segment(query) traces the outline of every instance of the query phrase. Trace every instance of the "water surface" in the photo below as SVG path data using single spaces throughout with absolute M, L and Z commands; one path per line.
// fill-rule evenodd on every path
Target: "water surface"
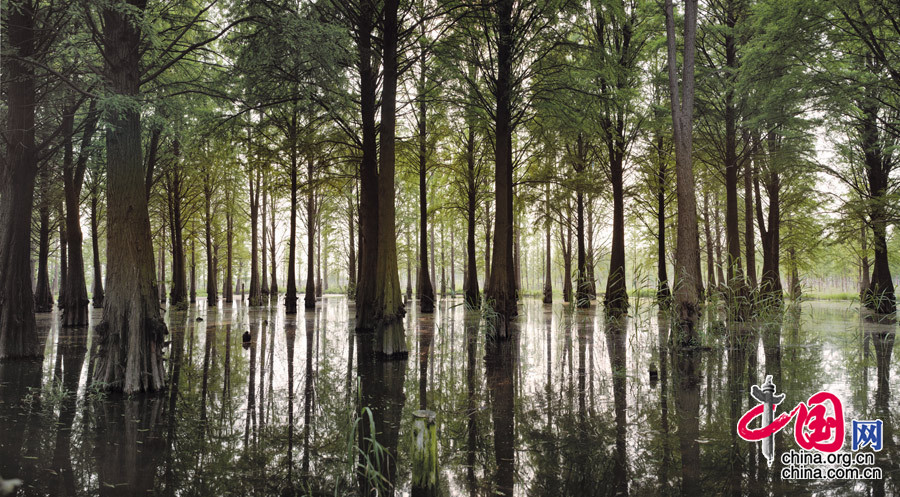
M 600 312 L 524 299 L 513 339 L 495 342 L 477 312 L 466 311 L 460 299 L 442 299 L 433 315 L 418 315 L 412 304 L 406 318 L 409 360 L 385 362 L 371 359 L 371 336 L 352 333 L 353 304 L 340 296 L 325 296 L 312 312 L 286 317 L 282 306 L 249 309 L 239 302 L 211 307 L 202 302 L 186 311 L 166 313 L 170 331 L 166 362 L 170 388 L 159 395 L 124 398 L 90 387 L 92 338 L 87 330 L 59 329 L 57 313 L 38 316 L 46 350 L 43 362 L 0 362 L 0 476 L 26 480 L 20 495 L 359 495 L 361 488 L 392 487 L 397 495 L 409 494 L 412 412 L 422 408 L 437 412 L 440 484 L 443 495 L 842 495 L 894 495 L 900 493 L 895 422 L 900 407 L 891 389 L 898 367 L 892 353 L 897 324 L 865 316 L 851 303 L 804 303 L 764 322 L 726 326 L 714 312 L 707 312 L 697 348 L 678 347 L 665 317 L 646 302 L 623 323 L 607 322 Z M 735 431 L 738 418 L 751 407 L 750 386 L 771 374 L 789 409 L 821 389 L 842 397 L 850 451 L 850 419 L 883 419 L 885 448 L 875 457 L 885 479 L 866 481 L 782 481 L 780 461 L 769 467 L 756 443 L 744 442 Z M 776 454 L 796 448 L 792 428 L 776 435 Z M 381 477 L 367 480 L 359 475 L 366 464 Z

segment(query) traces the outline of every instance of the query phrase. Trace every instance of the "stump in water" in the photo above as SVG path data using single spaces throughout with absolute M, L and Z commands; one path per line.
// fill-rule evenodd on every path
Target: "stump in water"
M 428 410 L 418 410 L 413 413 L 414 420 L 413 429 L 413 448 L 411 456 L 412 472 L 412 497 L 433 497 L 437 495 L 438 483 L 438 459 L 436 423 L 436 412 Z

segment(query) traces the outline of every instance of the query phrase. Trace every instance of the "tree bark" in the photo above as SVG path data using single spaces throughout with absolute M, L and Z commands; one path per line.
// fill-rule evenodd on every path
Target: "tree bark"
M 290 152 L 290 209 L 289 232 L 287 269 L 285 303 L 286 314 L 297 314 L 297 309 L 296 264 L 296 242 L 297 208 L 298 204 L 297 195 L 298 183 L 297 179 L 298 171 L 298 162 L 296 142 L 296 127 L 297 113 L 296 108 L 292 114 L 290 132 L 291 147 Z M 351 248 L 353 243 L 351 237 Z
M 270 196 L 270 249 L 271 269 L 269 293 L 271 298 L 275 299 L 276 305 L 278 301 L 277 269 L 276 258 L 276 228 L 275 213 L 276 201 L 274 191 Z
M 249 306 L 259 306 L 263 304 L 261 290 L 259 268 L 259 228 L 258 226 L 261 184 L 261 174 L 258 168 L 249 170 L 250 196 L 251 240 L 251 273 L 249 297 Z
M 307 197 L 306 202 L 307 218 L 306 222 L 307 226 L 307 274 L 304 301 L 304 308 L 308 310 L 315 308 L 316 296 L 315 271 L 315 245 L 316 224 L 315 220 L 316 216 L 316 200 L 314 194 L 314 164 L 313 160 L 310 156 L 307 160 Z
M 509 337 L 509 320 L 517 314 L 516 289 L 513 254 L 513 215 L 512 108 L 512 90 L 514 85 L 512 72 L 514 35 L 512 27 L 513 0 L 498 0 L 496 5 L 498 30 L 497 57 L 497 78 L 494 90 L 496 103 L 495 122 L 495 208 L 494 247 L 491 266 L 491 272 L 486 291 L 486 300 L 499 317 L 496 329 L 500 338 Z
M 50 286 L 49 269 L 50 221 L 50 210 L 49 205 L 50 189 L 49 167 L 44 167 L 41 172 L 41 192 L 39 204 L 39 238 L 37 283 L 34 296 L 35 312 L 44 313 L 52 311 L 53 297 Z
M 755 239 L 755 233 L 753 221 L 753 207 L 752 174 L 751 159 L 747 158 L 745 162 L 743 173 L 744 191 L 745 245 L 747 273 L 747 281 L 750 287 L 751 291 L 756 289 L 757 285 Z
M 99 239 L 99 222 L 98 215 L 99 193 L 97 190 L 99 186 L 95 184 L 91 193 L 91 230 L 93 261 L 93 273 L 92 304 L 94 308 L 102 308 L 104 299 L 104 291 L 100 258 Z
M 870 198 L 867 208 L 873 236 L 874 259 L 871 279 L 866 298 L 866 307 L 880 314 L 888 314 L 896 311 L 896 301 L 894 285 L 890 270 L 886 237 L 887 233 L 888 217 L 886 206 L 892 165 L 891 159 L 885 157 L 884 144 L 890 141 L 879 137 L 878 114 L 875 102 L 867 101 L 861 104 L 862 116 L 859 126 Z
M 467 207 L 466 274 L 464 278 L 464 291 L 466 303 L 471 307 L 476 308 L 480 307 L 480 294 L 478 280 L 476 246 L 475 234 L 477 219 L 477 200 L 476 177 L 475 148 L 475 133 L 473 125 L 469 122 L 466 142 L 467 182 Z
M 624 142 L 620 139 L 610 141 L 610 175 L 613 193 L 613 226 L 609 275 L 607 281 L 605 300 L 606 313 L 613 317 L 620 316 L 628 312 L 628 300 L 625 263 L 624 214 Z
M 709 196 L 708 191 L 704 191 L 703 199 L 704 221 L 704 228 L 706 245 L 705 247 L 707 267 L 707 281 L 706 286 L 710 289 L 716 288 L 715 268 L 713 251 L 714 249 L 714 242 L 710 225 Z
M 545 229 L 546 233 L 545 260 L 545 275 L 543 291 L 543 303 L 548 304 L 552 303 L 553 299 L 552 282 L 552 273 L 551 269 L 552 265 L 551 250 L 551 230 L 552 222 L 550 218 L 550 198 L 549 194 L 550 188 L 549 183 L 545 187 Z
M 433 313 L 435 297 L 434 290 L 428 266 L 429 261 L 428 250 L 427 175 L 427 145 L 426 141 L 427 125 L 427 108 L 425 100 L 420 96 L 419 106 L 418 127 L 419 164 L 418 168 L 419 178 L 419 217 L 420 221 L 419 250 L 420 255 L 419 259 L 420 265 L 417 276 L 417 293 L 420 304 L 419 311 L 423 313 Z M 420 86 L 424 83 L 420 82 Z
M 666 252 L 666 221 L 665 208 L 666 202 L 667 166 L 663 152 L 663 139 L 662 134 L 657 134 L 656 140 L 657 162 L 656 189 L 657 243 L 657 277 L 658 281 L 657 292 L 657 303 L 660 309 L 668 309 L 670 305 L 671 294 L 668 282 Z
M 567 303 L 572 301 L 572 240 L 571 216 L 569 213 L 563 221 L 563 226 L 564 230 L 561 234 L 563 245 L 564 271 L 563 294 L 563 301 Z
M 207 260 L 207 305 L 215 307 L 218 301 L 217 288 L 217 273 L 214 254 L 213 255 L 214 248 L 212 198 L 215 187 L 208 168 L 204 169 L 204 216 L 205 230 L 204 230 Z M 254 229 L 254 250 L 256 249 L 256 233 Z
M 184 179 L 181 167 L 180 154 L 180 142 L 176 139 L 173 144 L 173 151 L 174 159 L 171 171 L 166 173 L 167 190 L 171 208 L 170 215 L 170 236 L 172 243 L 172 284 L 170 294 L 171 303 L 178 308 L 186 308 L 187 300 L 187 290 L 185 260 L 183 231 L 185 223 L 182 214 L 183 193 L 182 188 Z M 230 294 L 226 294 L 228 303 L 230 301 Z
M 268 303 L 269 286 L 268 283 L 267 258 L 268 233 L 267 218 L 268 196 L 269 183 L 268 182 L 268 173 L 264 171 L 262 175 L 262 198 L 261 202 L 262 212 L 261 219 L 262 223 L 261 228 L 261 239 L 260 248 L 261 262 L 260 273 L 261 277 L 260 292 L 264 303 Z
M 59 233 L 59 265 L 60 269 L 59 274 L 60 280 L 58 288 L 58 296 L 57 303 L 59 308 L 62 309 L 66 298 L 65 296 L 67 288 L 68 264 L 68 239 L 66 225 L 66 216 L 63 204 L 58 204 L 57 210 Z
M 233 260 L 234 223 L 232 199 L 232 195 L 229 189 L 226 189 L 226 205 L 225 209 L 226 227 L 226 256 L 225 279 L 223 287 L 223 295 L 225 303 L 233 303 L 234 295 Z
M 682 68 L 681 93 L 679 97 L 679 82 L 677 74 L 677 41 L 672 0 L 665 0 L 667 43 L 668 75 L 673 119 L 673 129 L 676 157 L 676 196 L 678 205 L 675 280 L 675 296 L 676 316 L 687 338 L 693 338 L 694 326 L 698 321 L 700 312 L 699 306 L 702 290 L 702 283 L 699 268 L 699 239 L 697 225 L 697 211 L 695 185 L 692 163 L 692 124 L 694 101 L 694 76 L 697 15 L 697 0 L 685 0 L 684 17 L 683 61 Z
M 34 5 L 29 1 L 8 10 L 6 24 L 8 44 L 22 60 L 7 60 L 4 69 L 7 87 L 6 162 L 0 165 L 0 359 L 26 357 L 38 357 L 42 356 L 35 327 L 34 306 L 31 275 L 31 228 L 34 187 L 37 170 L 37 160 L 35 142 L 35 85 L 33 67 L 23 60 L 34 54 Z
M 363 331 L 371 331 L 375 329 L 377 317 L 376 286 L 376 265 L 378 257 L 379 214 L 378 161 L 377 131 L 375 122 L 377 95 L 377 75 L 373 65 L 374 52 L 372 46 L 372 39 L 375 21 L 374 6 L 369 2 L 361 2 L 357 20 L 356 32 L 358 55 L 358 68 L 360 79 L 360 97 L 363 146 L 359 174 L 360 183 L 359 196 L 359 262 L 356 301 L 356 329 Z
M 348 278 L 347 293 L 350 299 L 355 298 L 356 292 L 356 277 L 357 269 L 355 243 L 354 239 L 355 225 L 354 219 L 356 207 L 352 194 L 348 201 L 348 240 Z
M 397 258 L 395 215 L 395 147 L 396 119 L 396 96 L 399 66 L 397 53 L 399 28 L 398 16 L 399 0 L 386 0 L 383 9 L 383 65 L 378 185 L 378 220 L 376 274 L 375 282 L 376 322 L 375 352 L 388 358 L 405 358 L 407 354 L 405 335 L 402 321 L 405 311 L 401 296 Z
M 162 347 L 167 328 L 160 315 L 155 283 L 151 233 L 142 160 L 140 110 L 136 103 L 110 117 L 107 131 L 108 207 L 108 269 L 107 292 L 102 320 L 95 330 L 99 345 L 93 379 L 109 389 L 130 393 L 159 390 L 165 387 Z M 119 8 L 110 7 L 103 10 L 106 71 L 113 92 L 134 100 L 140 92 L 140 22 L 135 22 Z M 143 13 L 147 3 L 143 0 L 134 0 L 129 3 L 137 13 Z

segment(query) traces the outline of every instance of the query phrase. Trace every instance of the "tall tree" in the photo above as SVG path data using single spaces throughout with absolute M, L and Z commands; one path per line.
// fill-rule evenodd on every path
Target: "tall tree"
M 675 29 L 675 14 L 672 0 L 665 0 L 665 7 L 669 85 L 672 113 L 676 163 L 676 188 L 678 209 L 675 275 L 675 309 L 677 318 L 690 337 L 699 317 L 699 304 L 702 294 L 702 282 L 699 270 L 699 238 L 697 226 L 697 205 L 692 161 L 694 88 L 694 74 L 697 20 L 697 0 L 684 0 L 684 11 L 682 74 L 680 81 L 677 70 L 677 37 Z
M 108 111 L 107 148 L 108 208 L 107 237 L 108 262 L 107 289 L 102 320 L 96 328 L 98 349 L 93 379 L 110 388 L 128 393 L 163 389 L 165 384 L 162 356 L 163 340 L 167 330 L 159 312 L 154 270 L 151 236 L 141 144 L 141 112 L 136 98 L 140 91 L 141 73 L 140 29 L 146 6 L 146 0 L 133 0 L 117 5 L 109 5 L 103 9 L 103 55 L 110 90 L 126 103 L 123 107 Z

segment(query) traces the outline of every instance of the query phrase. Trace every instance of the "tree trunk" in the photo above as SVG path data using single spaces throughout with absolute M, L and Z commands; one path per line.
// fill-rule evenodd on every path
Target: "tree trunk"
M 867 240 L 867 231 L 864 223 L 861 227 L 861 252 L 860 283 L 859 289 L 861 302 L 865 304 L 866 294 L 871 283 L 870 279 L 870 275 Z
M 376 322 L 375 352 L 386 357 L 406 358 L 407 354 L 402 318 L 405 312 L 401 296 L 397 258 L 395 215 L 395 161 L 396 95 L 398 76 L 398 20 L 399 0 L 385 0 L 383 8 L 383 64 L 380 148 L 378 182 L 378 220 L 376 274 L 375 282 Z
M 713 208 L 714 224 L 715 231 L 714 235 L 715 241 L 716 269 L 717 273 L 718 289 L 723 292 L 727 285 L 727 283 L 723 270 L 722 247 L 721 243 L 722 237 L 719 206 L 720 207 L 719 196 L 717 192 L 714 197 L 714 204 Z
M 440 293 L 442 297 L 445 297 L 447 292 L 446 283 L 446 269 L 445 246 L 445 241 L 444 224 L 442 221 L 440 226 L 441 244 L 441 274 Z
M 207 305 L 215 307 L 218 301 L 217 288 L 216 266 L 213 251 L 213 224 L 212 197 L 215 186 L 214 185 L 208 169 L 204 171 L 204 211 L 205 233 L 206 256 L 207 262 Z M 254 251 L 256 247 L 256 233 L 254 229 L 253 237 Z
M 753 222 L 753 204 L 751 159 L 747 158 L 743 170 L 744 193 L 745 242 L 747 273 L 747 280 L 751 290 L 755 290 L 758 284 L 757 281 L 755 247 L 755 232 Z
M 258 168 L 254 172 L 253 168 L 249 171 L 250 197 L 251 243 L 251 272 L 249 298 L 249 306 L 259 306 L 263 304 L 261 290 L 259 268 L 259 229 L 258 225 L 261 183 L 261 174 Z
M 6 98 L 7 105 L 6 160 L 0 167 L 0 359 L 26 357 L 38 357 L 42 356 L 35 327 L 31 272 L 31 228 L 33 199 L 37 165 L 35 142 L 35 85 L 33 67 L 25 60 L 34 54 L 34 8 L 31 2 L 24 2 L 16 8 L 10 8 L 6 15 L 7 42 L 22 60 L 7 60 L 3 70 L 7 85 Z
M 90 216 L 93 259 L 93 273 L 92 304 L 94 308 L 103 308 L 104 292 L 100 257 L 99 240 L 99 222 L 98 215 L 99 193 L 95 190 L 99 188 L 95 183 L 94 189 L 91 193 L 91 211 Z
M 451 252 L 450 259 L 450 288 L 451 296 L 455 296 L 456 287 L 455 272 L 455 230 L 451 228 L 451 241 L 450 248 Z
M 407 229 L 406 232 L 406 266 L 407 272 L 406 291 L 405 298 L 408 303 L 412 298 L 412 269 L 411 252 L 412 250 L 410 232 L 411 230 Z
M 563 247 L 564 269 L 563 296 L 563 301 L 567 303 L 572 302 L 572 277 L 571 273 L 572 269 L 572 232 L 570 215 L 568 215 L 564 221 L 564 232 L 562 232 Z
M 276 306 L 278 301 L 277 269 L 276 258 L 276 230 L 275 213 L 276 201 L 274 191 L 270 196 L 270 249 L 271 269 L 269 293 L 271 298 L 275 299 Z
M 39 243 L 37 283 L 34 296 L 35 312 L 43 313 L 52 311 L 53 301 L 48 268 L 49 258 L 50 233 L 49 184 L 49 167 L 44 167 L 41 172 L 41 192 L 39 206 Z
M 316 298 L 321 298 L 323 291 L 322 266 L 322 242 L 321 238 L 322 234 L 321 225 L 321 212 L 318 212 L 316 218 L 316 235 L 317 239 L 316 246 L 317 253 L 316 254 Z
M 586 204 L 587 222 L 586 232 L 587 242 L 587 274 L 590 299 L 595 300 L 597 296 L 595 268 L 596 258 L 594 247 L 594 221 L 593 223 L 594 203 L 589 198 Z
M 356 209 L 355 203 L 352 195 L 348 201 L 348 240 L 348 278 L 347 293 L 350 299 L 355 298 L 356 292 L 356 278 L 357 268 L 354 236 L 355 228 L 354 217 Z
M 513 215 L 512 108 L 512 90 L 514 85 L 512 72 L 513 60 L 513 0 L 498 0 L 496 8 L 498 28 L 497 59 L 497 77 L 495 87 L 496 108 L 495 117 L 495 210 L 494 247 L 491 267 L 491 272 L 486 291 L 486 299 L 499 318 L 496 328 L 501 339 L 509 336 L 509 319 L 517 314 L 516 291 L 513 252 Z
M 262 220 L 261 231 L 261 240 L 260 247 L 261 263 L 260 272 L 261 276 L 260 293 L 264 302 L 267 303 L 269 291 L 267 264 L 267 247 L 269 238 L 268 233 L 267 219 L 268 193 L 269 186 L 268 181 L 268 172 L 262 173 L 262 198 L 261 203 L 262 209 L 261 222 Z
M 298 160 L 296 146 L 296 125 L 297 113 L 296 108 L 292 115 L 290 134 L 291 145 L 290 154 L 291 165 L 290 170 L 290 211 L 287 267 L 285 303 L 286 314 L 297 314 L 297 309 L 296 264 L 296 242 L 297 208 L 298 204 L 297 195 L 297 188 Z M 351 237 L 351 248 L 353 243 Z
M 171 304 L 180 308 L 186 307 L 187 299 L 187 291 L 183 232 L 184 222 L 182 215 L 182 206 L 183 198 L 182 185 L 183 181 L 180 158 L 180 142 L 176 139 L 173 144 L 174 161 L 170 173 L 166 173 L 171 208 L 170 217 L 170 235 L 172 242 L 172 285 L 170 295 Z M 228 303 L 230 301 L 230 294 L 226 294 Z
M 491 249 L 491 229 L 490 231 L 491 221 L 490 204 L 487 200 L 485 203 L 485 212 L 484 216 L 485 222 L 485 291 L 486 291 L 490 277 Z
M 707 288 L 712 289 L 716 287 L 715 269 L 713 252 L 714 244 L 710 227 L 709 196 L 708 191 L 704 191 L 703 199 L 704 221 L 704 228 L 706 245 L 707 273 Z
M 610 167 L 613 195 L 613 226 L 609 275 L 607 281 L 605 300 L 606 314 L 615 317 L 628 313 L 628 300 L 625 263 L 624 212 L 624 150 L 625 144 L 620 140 L 612 140 L 609 149 L 611 154 Z
M 676 161 L 676 196 L 678 204 L 675 280 L 675 295 L 676 315 L 687 339 L 693 337 L 694 327 L 699 318 L 702 283 L 699 268 L 699 242 L 695 185 L 692 163 L 692 125 L 694 97 L 694 75 L 697 14 L 697 0 L 685 0 L 684 17 L 684 30 L 681 93 L 679 98 L 679 82 L 677 74 L 677 41 L 672 0 L 665 0 L 667 43 L 668 76 L 670 91 Z
M 196 302 L 196 274 L 195 251 L 195 245 L 193 235 L 191 241 L 191 260 L 190 281 L 189 302 L 192 304 Z
M 434 313 L 434 303 L 435 297 L 431 277 L 428 266 L 429 261 L 428 252 L 428 232 L 427 193 L 427 163 L 425 134 L 426 130 L 426 123 L 425 119 L 426 109 L 424 99 L 420 104 L 420 113 L 418 126 L 419 138 L 419 210 L 420 228 L 419 243 L 419 260 L 420 264 L 417 276 L 417 291 L 421 313 Z
M 162 347 L 167 328 L 160 315 L 155 285 L 151 235 L 142 157 L 140 110 L 132 105 L 110 117 L 107 130 L 108 208 L 108 276 L 106 300 L 102 319 L 95 332 L 99 344 L 93 379 L 109 389 L 130 393 L 159 390 L 165 387 Z M 134 22 L 119 8 L 108 8 L 103 11 L 106 71 L 114 92 L 130 99 L 136 98 L 140 91 L 140 34 L 136 28 L 142 24 Z M 147 4 L 142 0 L 130 3 L 141 14 Z
M 316 295 L 315 272 L 315 245 L 316 224 L 315 220 L 316 216 L 316 203 L 313 184 L 314 178 L 314 163 L 311 157 L 307 159 L 307 198 L 306 202 L 307 216 L 307 274 L 304 301 L 304 308 L 308 310 L 315 308 Z
M 880 314 L 888 314 L 896 311 L 895 291 L 890 270 L 886 237 L 889 216 L 885 207 L 889 187 L 892 162 L 884 158 L 885 152 L 883 148 L 889 140 L 879 138 L 879 132 L 877 108 L 873 102 L 864 102 L 861 106 L 863 113 L 859 132 L 863 146 L 866 172 L 871 199 L 868 206 L 868 212 L 873 235 L 874 257 L 873 270 L 866 300 L 866 307 Z
M 476 246 L 475 234 L 477 219 L 477 198 L 475 152 L 475 134 L 474 127 L 469 122 L 466 142 L 467 182 L 467 227 L 466 250 L 466 261 L 464 283 L 464 291 L 466 303 L 471 307 L 476 308 L 480 307 L 480 294 L 478 280 Z
M 761 294 L 768 298 L 776 307 L 782 305 L 783 297 L 779 264 L 780 248 L 780 179 L 775 166 L 779 160 L 779 141 L 773 132 L 768 138 L 769 170 L 766 175 L 765 188 L 768 194 L 769 208 L 767 215 L 768 227 L 763 217 L 762 204 L 759 181 L 755 181 L 757 219 L 760 229 L 763 251 L 763 264 L 760 288 Z
M 165 236 L 161 234 L 160 238 L 158 271 L 158 275 L 157 279 L 158 283 L 158 296 L 160 304 L 165 304 L 166 300 L 165 281 Z M 164 233 L 164 227 L 161 231 Z
M 378 154 L 377 131 L 375 122 L 377 95 L 377 75 L 373 65 L 374 52 L 372 46 L 372 37 L 375 21 L 374 6 L 368 2 L 361 2 L 357 19 L 356 34 L 359 59 L 358 66 L 360 78 L 360 93 L 362 140 L 362 154 L 359 173 L 360 186 L 359 193 L 359 262 L 356 301 L 356 329 L 370 331 L 375 329 L 377 317 L 376 286 L 377 286 L 376 265 L 378 259 L 379 213 Z
M 543 303 L 548 304 L 553 302 L 552 280 L 551 235 L 551 230 L 552 222 L 550 218 L 550 208 L 549 183 L 545 185 L 545 229 L 546 233 L 545 260 L 545 275 L 543 291 Z
M 59 204 L 57 209 L 59 232 L 59 261 L 60 273 L 59 271 L 60 280 L 58 288 L 58 307 L 62 309 L 66 298 L 65 296 L 67 287 L 68 265 L 68 239 L 66 225 L 66 215 L 62 204 Z
M 232 212 L 233 207 L 231 203 L 231 197 L 230 192 L 226 190 L 226 206 L 225 210 L 226 224 L 226 256 L 225 279 L 223 287 L 223 295 L 225 303 L 233 303 L 234 293 L 233 262 L 234 220 Z
M 667 165 L 663 153 L 663 136 L 659 133 L 656 139 L 657 161 L 656 194 L 657 206 L 656 212 L 657 218 L 657 277 L 658 281 L 657 298 L 657 303 L 660 309 L 668 309 L 670 305 L 671 294 L 668 282 L 666 252 L 666 237 L 665 194 L 667 179 Z

